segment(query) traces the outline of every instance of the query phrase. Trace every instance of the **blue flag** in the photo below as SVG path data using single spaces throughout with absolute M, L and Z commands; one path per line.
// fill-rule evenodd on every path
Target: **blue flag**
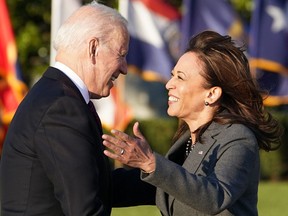
M 183 15 L 181 29 L 182 38 L 181 43 L 181 50 L 184 51 L 190 38 L 194 35 L 199 33 L 205 30 L 212 30 L 217 32 L 223 35 L 229 34 L 234 40 L 239 40 L 239 43 L 243 44 L 245 37 L 243 25 L 241 20 L 231 4 L 226 0 L 183 0 Z
M 269 91 L 269 97 L 264 101 L 265 105 L 271 106 L 275 106 L 284 104 L 288 104 L 288 33 L 287 29 L 288 7 L 288 2 L 285 0 L 255 0 L 255 8 L 252 17 L 250 35 L 250 44 L 249 49 L 251 70 L 255 73 L 262 88 Z
M 177 9 L 165 2 L 165 0 L 121 0 L 119 3 L 119 8 L 121 13 L 128 21 L 128 29 L 131 37 L 130 40 L 129 51 L 127 57 L 129 72 L 138 72 L 145 80 L 154 81 L 165 81 L 170 78 L 171 71 L 175 64 L 178 57 L 179 43 L 179 22 L 181 18 L 181 15 Z

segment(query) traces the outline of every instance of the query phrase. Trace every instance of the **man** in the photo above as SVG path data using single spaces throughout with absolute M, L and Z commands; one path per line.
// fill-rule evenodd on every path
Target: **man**
M 77 10 L 61 27 L 54 42 L 54 46 L 57 51 L 55 67 L 49 67 L 42 77 L 32 88 L 19 107 L 12 121 L 5 141 L 1 164 L 1 194 L 2 216 L 32 215 L 53 216 L 63 215 L 70 216 L 98 215 L 105 216 L 111 214 L 111 175 L 108 160 L 103 153 L 101 124 L 96 113 L 91 112 L 88 106 L 90 99 L 97 99 L 108 96 L 115 80 L 121 74 L 126 74 L 127 66 L 125 57 L 128 51 L 129 38 L 125 19 L 116 11 L 103 5 L 94 2 Z

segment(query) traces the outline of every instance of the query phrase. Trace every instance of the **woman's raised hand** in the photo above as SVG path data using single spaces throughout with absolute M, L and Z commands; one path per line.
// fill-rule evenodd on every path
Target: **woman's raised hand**
M 151 148 L 149 144 L 144 137 L 141 132 L 139 128 L 139 124 L 140 123 L 136 122 L 133 127 L 134 138 L 125 133 L 117 130 L 112 130 L 111 133 L 115 136 L 112 136 L 105 134 L 102 136 L 103 140 L 104 147 L 105 146 L 110 150 L 105 150 L 104 153 L 105 155 L 122 163 L 131 167 L 139 168 L 143 171 L 147 173 L 152 173 L 155 169 L 155 157 Z

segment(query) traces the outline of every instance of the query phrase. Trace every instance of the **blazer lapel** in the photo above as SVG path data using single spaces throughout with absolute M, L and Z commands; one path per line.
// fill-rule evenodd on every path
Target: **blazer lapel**
M 196 173 L 196 172 L 201 165 L 202 162 L 206 156 L 209 151 L 215 143 L 217 141 L 210 136 L 208 137 L 207 138 L 205 144 L 197 143 L 194 148 L 191 152 L 187 158 L 184 162 L 183 167 L 189 171 L 191 173 Z
M 175 157 L 177 157 L 178 153 L 179 150 L 180 152 L 183 148 L 184 143 L 187 141 L 190 136 L 190 131 L 188 131 L 183 135 L 173 144 L 169 150 L 166 155 L 167 158 L 172 161 L 176 161 Z M 183 158 L 184 156 L 184 151 L 183 153 Z
M 222 130 L 222 126 L 213 122 L 212 122 L 205 132 L 202 137 L 203 143 L 203 144 L 198 142 L 195 146 L 193 150 L 189 155 L 185 161 L 183 165 L 183 167 L 192 173 L 196 173 L 200 166 L 201 166 L 202 162 L 208 153 L 211 148 L 213 148 L 213 147 L 217 140 L 216 137 L 221 131 Z

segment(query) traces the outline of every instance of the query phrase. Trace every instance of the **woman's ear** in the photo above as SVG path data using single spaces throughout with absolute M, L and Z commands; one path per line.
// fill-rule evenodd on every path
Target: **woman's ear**
M 89 57 L 94 65 L 96 62 L 96 56 L 98 55 L 99 43 L 98 39 L 96 38 L 92 38 L 89 42 Z
M 218 86 L 213 86 L 215 87 L 210 88 L 206 101 L 210 104 L 216 103 L 221 97 L 222 95 L 222 88 Z

